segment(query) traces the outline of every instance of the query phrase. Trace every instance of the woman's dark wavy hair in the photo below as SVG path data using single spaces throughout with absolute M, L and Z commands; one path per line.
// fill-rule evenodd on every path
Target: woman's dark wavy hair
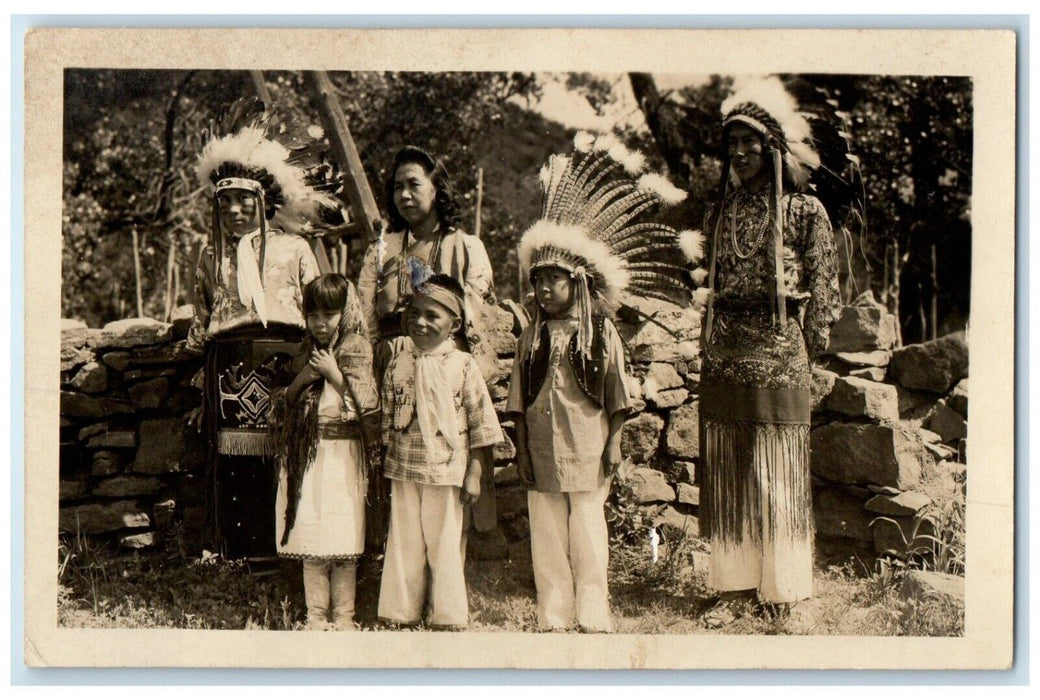
M 442 229 L 449 230 L 458 228 L 461 222 L 461 207 L 455 189 L 443 163 L 425 150 L 415 146 L 404 146 L 396 154 L 386 182 L 385 198 L 391 231 L 406 231 L 409 225 L 396 208 L 393 196 L 397 170 L 404 164 L 413 163 L 419 164 L 430 178 L 436 190 L 434 205 Z
M 320 276 L 313 280 L 303 289 L 303 308 L 305 316 L 317 311 L 341 311 L 345 307 L 349 291 L 349 283 L 343 275 L 336 273 L 329 273 Z

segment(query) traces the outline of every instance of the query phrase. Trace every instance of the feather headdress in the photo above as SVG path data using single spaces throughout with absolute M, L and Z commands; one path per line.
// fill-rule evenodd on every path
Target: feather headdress
M 246 188 L 262 194 L 265 206 L 274 210 L 273 226 L 297 233 L 306 233 L 312 230 L 314 221 L 324 209 L 338 209 L 339 204 L 335 196 L 341 186 L 339 175 L 334 166 L 326 160 L 322 129 L 316 126 L 300 127 L 289 121 L 279 119 L 265 110 L 263 102 L 255 98 L 237 100 L 222 118 L 212 123 L 203 135 L 205 144 L 197 160 L 196 173 L 200 182 L 211 187 L 212 194 L 228 187 Z
M 644 155 L 628 149 L 612 135 L 595 136 L 583 131 L 575 136 L 572 155 L 553 154 L 539 174 L 543 196 L 541 218 L 522 235 L 517 252 L 522 272 L 527 276 L 540 267 L 558 267 L 570 273 L 577 283 L 576 294 L 580 321 L 579 344 L 587 352 L 591 342 L 591 306 L 594 301 L 611 311 L 621 304 L 621 293 L 685 303 L 691 298 L 684 265 L 675 263 L 681 240 L 686 241 L 685 249 L 695 253 L 701 248 L 695 232 L 679 232 L 651 217 L 659 205 L 681 202 L 686 194 L 659 174 L 647 173 Z
M 775 144 L 783 153 L 784 164 L 793 182 L 800 188 L 804 188 L 812 171 L 820 166 L 820 156 L 814 146 L 809 119 L 811 115 L 800 110 L 799 104 L 777 76 L 764 77 L 735 80 L 733 94 L 722 103 L 721 109 L 724 119 L 724 130 L 736 123 L 745 124 Z

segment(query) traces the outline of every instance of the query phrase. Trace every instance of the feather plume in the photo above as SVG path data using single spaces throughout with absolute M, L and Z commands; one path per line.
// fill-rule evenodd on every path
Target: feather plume
M 691 272 L 690 275 L 693 282 L 696 287 L 703 287 L 705 282 L 707 279 L 709 272 L 708 270 L 702 267 L 698 267 Z
M 687 193 L 672 184 L 667 178 L 660 174 L 656 173 L 646 173 L 639 178 L 636 185 L 637 189 L 645 191 L 652 191 L 664 203 L 671 206 L 678 204 L 686 198 Z
M 678 233 L 678 245 L 689 262 L 696 263 L 700 262 L 704 255 L 704 249 L 705 237 L 701 231 L 684 230 Z

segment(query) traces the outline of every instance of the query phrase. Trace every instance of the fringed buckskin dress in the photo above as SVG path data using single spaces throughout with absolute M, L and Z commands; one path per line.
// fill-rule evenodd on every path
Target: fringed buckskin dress
M 812 597 L 813 527 L 810 482 L 810 360 L 826 348 L 830 328 L 840 309 L 834 242 L 828 215 L 819 200 L 807 194 L 785 194 L 780 202 L 783 215 L 783 288 L 786 294 L 787 320 L 782 326 L 778 318 L 769 189 L 761 194 L 738 188 L 724 200 L 715 255 L 716 270 L 713 324 L 704 348 L 701 391 L 701 456 L 704 467 L 701 519 L 711 538 L 709 586 L 721 591 L 758 589 L 759 600 L 783 604 Z M 711 213 L 706 230 L 715 222 Z

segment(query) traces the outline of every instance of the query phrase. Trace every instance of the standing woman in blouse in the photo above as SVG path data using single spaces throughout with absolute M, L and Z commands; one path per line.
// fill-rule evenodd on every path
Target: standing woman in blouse
M 404 146 L 395 156 L 386 186 L 385 201 L 392 232 L 382 232 L 366 251 L 357 286 L 373 349 L 375 379 L 381 386 L 387 366 L 394 357 L 412 347 L 402 322 L 413 293 L 410 260 L 415 257 L 434 273 L 446 274 L 459 282 L 465 293 L 465 311 L 457 344 L 474 355 L 485 379 L 497 368 L 497 357 L 484 341 L 485 337 L 479 326 L 479 307 L 495 302 L 492 268 L 485 248 L 479 238 L 460 229 L 461 209 L 454 187 L 443 163 L 425 150 L 414 146 Z M 497 525 L 492 469 L 482 479 L 483 497 L 473 507 L 473 525 L 480 533 L 494 532 Z M 371 513 L 369 535 L 374 545 L 385 537 L 384 518 L 378 513 Z
M 460 229 L 461 209 L 452 184 L 443 163 L 427 152 L 415 146 L 406 146 L 396 153 L 386 188 L 386 205 L 392 232 L 384 233 L 366 250 L 358 283 L 358 290 L 374 349 L 376 376 L 379 383 L 391 358 L 410 343 L 402 325 L 403 313 L 413 292 L 408 263 L 409 258 L 418 258 L 436 273 L 446 274 L 457 280 L 469 295 L 488 303 L 494 303 L 492 267 L 481 240 Z
M 719 198 L 708 213 L 705 227 L 711 238 L 708 308 L 702 329 L 701 452 L 704 473 L 701 514 L 712 539 L 708 584 L 722 593 L 720 606 L 755 600 L 766 606 L 784 605 L 812 597 L 813 537 L 809 450 L 811 361 L 827 347 L 830 327 L 840 310 L 835 248 L 828 212 L 817 198 L 805 192 L 810 172 L 821 163 L 810 137 L 810 127 L 778 77 L 744 82 L 722 105 L 725 160 Z

